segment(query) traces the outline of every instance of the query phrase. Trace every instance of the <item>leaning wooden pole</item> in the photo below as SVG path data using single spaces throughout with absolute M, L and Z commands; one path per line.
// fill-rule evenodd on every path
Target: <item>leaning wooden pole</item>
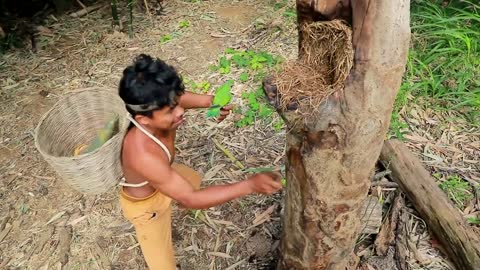
M 281 250 L 281 256 L 278 269 L 314 270 L 325 269 L 349 270 L 349 263 L 360 228 L 360 212 L 363 202 L 366 198 L 372 174 L 388 129 L 393 105 L 405 68 L 410 37 L 409 16 L 409 0 L 357 0 L 352 2 L 339 0 L 297 0 L 297 8 L 299 28 L 300 58 L 309 44 L 304 44 L 306 38 L 302 32 L 303 26 L 313 22 L 337 19 L 344 19 L 351 25 L 353 32 L 354 65 L 344 83 L 344 87 L 315 107 L 309 108 L 308 98 L 303 104 L 281 105 L 282 92 L 278 82 L 283 79 L 282 74 L 264 81 L 264 88 L 266 95 L 286 122 L 287 128 L 287 181 Z M 301 115 L 296 108 L 300 106 L 306 106 L 310 112 L 309 116 Z
M 385 142 L 382 149 L 380 158 L 383 164 L 389 168 L 392 172 L 391 176 L 394 181 L 398 183 L 400 187 L 426 222 L 429 228 L 436 236 L 439 241 L 444 245 L 444 249 L 448 254 L 450 259 L 454 262 L 458 269 L 475 270 L 480 269 L 480 237 L 465 221 L 458 210 L 451 203 L 443 191 L 439 188 L 430 174 L 422 165 L 422 164 L 409 150 L 404 144 L 395 140 Z

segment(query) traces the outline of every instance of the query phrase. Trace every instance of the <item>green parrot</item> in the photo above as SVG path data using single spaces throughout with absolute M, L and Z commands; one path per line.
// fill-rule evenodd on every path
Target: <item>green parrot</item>
M 217 117 L 221 114 L 220 113 L 221 108 L 228 104 L 231 100 L 232 99 L 231 88 L 232 87 L 234 82 L 233 80 L 230 80 L 220 86 L 215 92 L 215 94 L 212 105 L 207 112 L 207 117 Z
M 110 139 L 117 133 L 118 133 L 119 127 L 119 120 L 118 115 L 114 115 L 105 125 L 102 129 L 99 130 L 95 138 L 87 145 L 82 145 L 76 148 L 75 151 L 74 155 L 76 156 L 81 154 L 85 154 L 93 151 L 99 148 L 100 147 Z

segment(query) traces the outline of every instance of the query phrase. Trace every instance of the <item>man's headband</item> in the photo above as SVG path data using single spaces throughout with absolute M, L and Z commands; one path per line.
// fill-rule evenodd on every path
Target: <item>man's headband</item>
M 127 107 L 132 110 L 136 112 L 148 112 L 160 108 L 160 106 L 154 101 L 153 103 L 141 104 L 136 105 L 132 104 L 126 104 Z M 169 99 L 175 103 L 175 105 L 178 100 L 174 97 L 176 96 L 176 92 L 172 91 L 170 92 L 169 93 Z
M 160 107 L 156 104 L 142 104 L 136 105 L 130 104 L 126 104 L 127 107 L 132 110 L 136 112 L 148 112 L 159 108 Z

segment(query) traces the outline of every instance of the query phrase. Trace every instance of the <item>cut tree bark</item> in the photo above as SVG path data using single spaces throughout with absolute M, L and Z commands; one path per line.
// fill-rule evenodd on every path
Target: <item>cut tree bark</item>
M 380 160 L 392 171 L 391 177 L 398 183 L 400 187 L 426 222 L 429 228 L 436 236 L 439 241 L 445 246 L 445 250 L 448 254 L 450 259 L 455 263 L 458 269 L 480 269 L 480 236 L 465 222 L 460 213 L 450 202 L 446 195 L 437 185 L 427 170 L 423 167 L 421 163 L 409 150 L 404 144 L 395 140 L 385 142 L 381 154 Z
M 405 68 L 410 37 L 409 14 L 409 0 L 357 0 L 352 2 L 339 0 L 297 0 L 297 11 L 299 27 L 300 58 L 309 44 L 303 44 L 302 26 L 315 21 L 341 19 L 351 23 L 353 31 L 354 65 L 346 81 L 343 91 L 336 92 L 316 108 L 310 108 L 311 113 L 307 116 L 299 114 L 294 105 L 281 107 L 278 101 L 282 98 L 277 89 L 274 77 L 264 80 L 264 90 L 267 97 L 283 118 L 287 126 L 287 162 L 286 166 L 287 182 L 285 202 L 285 215 L 283 219 L 283 231 L 279 269 L 313 270 L 326 269 L 349 269 L 349 263 L 355 242 L 360 231 L 360 215 L 362 204 L 366 197 L 375 165 L 379 155 L 389 124 L 394 100 L 398 91 Z

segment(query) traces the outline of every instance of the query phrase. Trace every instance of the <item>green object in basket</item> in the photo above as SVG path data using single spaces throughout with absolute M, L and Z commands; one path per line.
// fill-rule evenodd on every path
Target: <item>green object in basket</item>
M 82 145 L 76 148 L 75 151 L 75 157 L 76 155 L 85 154 L 91 152 L 99 148 L 110 139 L 118 132 L 119 128 L 119 119 L 117 115 L 114 115 L 105 125 L 102 129 L 99 130 L 95 138 L 87 145 Z
M 216 117 L 220 116 L 220 112 L 221 108 L 227 105 L 231 100 L 232 99 L 231 88 L 232 87 L 234 82 L 233 80 L 230 80 L 223 84 L 216 90 L 212 105 L 207 112 L 207 117 Z

